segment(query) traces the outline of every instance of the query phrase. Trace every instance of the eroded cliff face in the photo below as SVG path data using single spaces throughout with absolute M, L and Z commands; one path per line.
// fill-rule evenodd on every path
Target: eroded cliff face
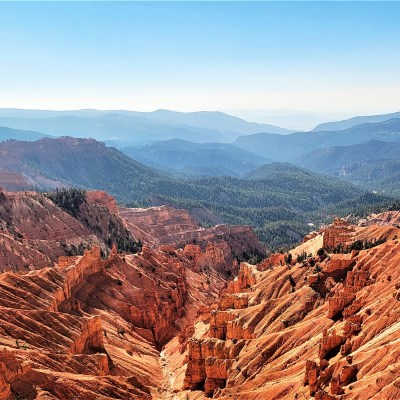
M 367 226 L 371 225 L 384 226 L 393 226 L 400 227 L 400 211 L 388 211 L 380 213 L 370 215 L 366 218 L 361 220 L 359 223 L 360 226 Z
M 98 190 L 94 191 L 88 191 L 87 194 L 87 201 L 89 204 L 93 204 L 103 206 L 107 208 L 112 214 L 117 215 L 118 215 L 118 207 L 116 202 L 113 196 L 109 195 L 107 192 Z
M 293 256 L 306 252 L 307 258 L 296 264 L 296 256 L 291 264 L 285 263 L 281 255 L 273 255 L 255 267 L 242 262 L 237 278 L 230 282 L 209 314 L 206 328 L 198 332 L 189 342 L 184 388 L 194 394 L 201 393 L 207 397 L 249 399 L 359 399 L 396 399 L 400 397 L 400 366 L 398 344 L 400 337 L 400 271 L 397 267 L 400 260 L 400 243 L 392 231 L 386 230 L 386 242 L 369 249 L 343 254 L 322 254 L 317 257 L 313 241 L 318 240 L 317 234 L 292 251 Z M 341 239 L 346 235 L 346 241 L 374 239 L 375 227 L 359 228 L 353 226 L 339 227 L 337 222 L 335 229 Z M 338 242 L 324 241 L 330 248 Z
M 114 242 L 122 249 L 130 251 L 139 248 L 131 235 L 118 215 L 114 199 L 103 192 L 92 191 L 87 193 L 87 201 L 83 202 L 75 216 L 65 211 L 59 207 L 45 195 L 33 192 L 6 192 L 0 190 L 0 272 L 11 271 L 24 273 L 30 270 L 38 269 L 55 264 L 60 256 L 75 254 L 83 254 L 83 250 L 94 246 L 99 246 L 105 254 Z
M 161 245 L 170 245 L 176 248 L 184 248 L 185 253 L 197 262 L 203 268 L 211 267 L 225 273 L 227 278 L 235 276 L 237 272 L 236 264 L 232 271 L 232 265 L 236 259 L 245 260 L 259 256 L 263 257 L 266 253 L 266 249 L 259 241 L 251 227 L 247 226 L 237 226 L 219 225 L 209 228 L 200 227 L 187 211 L 165 206 L 146 208 L 145 209 L 119 208 L 120 214 L 130 231 L 136 239 L 153 248 L 157 248 Z
M 200 308 L 206 308 L 213 303 L 224 284 L 222 277 L 210 264 L 207 274 L 201 271 L 195 260 L 187 258 L 182 250 L 166 246 L 156 250 L 145 246 L 138 254 L 118 254 L 115 245 L 108 258 L 102 260 L 100 248 L 96 247 L 86 251 L 83 256 L 60 257 L 58 265 L 24 273 L 7 272 L 0 275 L 0 351 L 24 365 L 24 369 L 14 367 L 11 361 L 0 365 L 2 395 L 4 399 L 14 399 L 16 395 L 29 399 L 44 398 L 48 395 L 58 399 L 103 399 L 110 398 L 133 399 L 157 398 L 163 379 L 163 371 L 160 364 L 159 353 L 164 344 L 175 338 L 183 345 L 191 334 L 191 326 Z
M 30 270 L 43 268 L 56 262 L 59 256 L 65 255 L 67 251 L 73 247 L 77 248 L 82 244 L 88 247 L 92 244 L 96 245 L 100 244 L 99 239 L 74 218 L 59 208 L 50 200 L 43 195 L 32 192 L 20 192 L 12 193 L 1 191 L 0 196 L 0 224 L 2 228 L 0 232 L 0 271 L 7 271 L 26 272 Z
M 238 255 L 259 246 L 250 228 L 221 226 L 208 230 L 191 225 L 186 214 L 176 211 L 186 226 L 180 230 L 172 227 L 177 221 L 166 224 L 167 238 L 163 244 L 159 242 L 161 234 L 135 254 L 123 252 L 114 245 L 106 258 L 101 250 L 110 234 L 110 220 L 115 236 L 129 238 L 132 221 L 123 224 L 107 194 L 95 192 L 80 211 L 81 218 L 94 212 L 85 223 L 61 210 L 51 201 L 33 193 L 5 194 L 0 203 L 0 212 L 3 219 L 3 250 L 14 257 L 0 277 L 0 400 L 31 399 L 49 400 L 60 399 L 104 400 L 112 398 L 127 399 L 199 399 L 207 397 L 226 399 L 349 399 L 366 400 L 371 398 L 400 399 L 400 360 L 398 346 L 400 338 L 400 240 L 400 229 L 393 225 L 354 226 L 340 221 L 321 232 L 315 232 L 291 252 L 292 262 L 286 254 L 273 254 L 256 266 L 237 261 Z M 81 256 L 67 256 L 45 251 L 62 238 L 63 224 L 71 224 L 66 236 L 74 240 L 74 231 L 94 236 L 90 248 Z M 373 243 L 372 248 L 330 255 L 331 244 L 345 243 L 346 247 L 356 241 Z M 175 214 L 167 209 L 161 211 L 165 222 Z M 157 230 L 161 223 L 157 212 L 151 229 Z M 198 239 L 187 242 L 186 237 L 190 230 Z M 99 236 L 94 235 L 92 227 L 99 223 Z M 325 252 L 317 251 L 325 244 Z M 30 260 L 27 268 L 21 263 Z
M 335 218 L 333 224 L 325 228 L 323 238 L 323 247 L 327 249 L 334 249 L 341 245 L 346 246 L 351 243 L 355 227 L 350 224 L 347 220 L 340 218 Z

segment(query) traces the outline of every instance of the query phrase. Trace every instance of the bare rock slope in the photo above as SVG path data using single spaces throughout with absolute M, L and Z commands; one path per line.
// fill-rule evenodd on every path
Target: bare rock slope
M 0 202 L 1 241 L 0 306 L 0 400 L 32 399 L 91 400 L 121 399 L 190 400 L 209 398 L 242 399 L 397 400 L 400 396 L 400 269 L 400 231 L 395 222 L 397 217 L 376 217 L 364 226 L 354 226 L 339 218 L 331 225 L 311 234 L 289 254 L 272 254 L 257 265 L 239 261 L 261 247 L 250 228 L 219 226 L 209 229 L 199 227 L 187 213 L 166 207 L 145 210 L 118 209 L 113 199 L 103 192 L 90 193 L 72 209 L 65 202 L 64 193 L 57 201 L 33 192 L 10 193 L 2 192 Z M 139 237 L 144 245 L 129 250 Z M 73 246 L 82 251 L 72 254 Z M 373 224 L 383 219 L 385 223 Z
M 376 230 L 374 225 L 365 228 L 351 227 L 341 221 L 335 221 L 334 225 L 292 251 L 293 261 L 278 255 L 272 256 L 257 266 L 242 264 L 237 278 L 226 287 L 209 316 L 208 328 L 189 341 L 188 365 L 183 386 L 194 394 L 201 391 L 204 396 L 225 399 L 359 399 L 398 399 L 400 395 L 400 363 L 399 354 L 400 326 L 400 271 L 398 267 L 400 260 L 400 243 L 388 229 L 385 242 L 370 248 L 338 254 L 315 253 L 310 256 L 308 247 L 318 240 L 322 246 L 324 234 L 331 241 L 336 234 L 343 239 L 343 230 L 346 225 L 346 240 L 349 245 L 360 239 L 368 244 L 375 239 Z

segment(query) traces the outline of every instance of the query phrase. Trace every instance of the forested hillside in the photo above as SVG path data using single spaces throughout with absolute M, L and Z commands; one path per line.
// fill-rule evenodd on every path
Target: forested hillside
M 388 142 L 373 140 L 365 143 L 349 146 L 340 146 L 317 150 L 309 154 L 301 161 L 301 165 L 311 170 L 331 175 L 363 186 L 368 189 L 388 193 L 396 196 L 400 195 L 399 185 L 400 179 L 400 143 L 396 142 Z
M 121 151 L 135 160 L 152 167 L 168 171 L 176 175 L 187 176 L 241 176 L 271 161 L 265 158 L 226 143 L 208 143 L 200 144 L 178 139 L 171 140 L 156 142 L 144 145 L 132 146 L 121 149 Z
M 116 197 L 120 202 L 134 206 L 143 206 L 168 204 L 190 210 L 207 209 L 200 218 L 202 223 L 210 224 L 209 212 L 219 217 L 221 221 L 232 224 L 250 224 L 257 230 L 261 238 L 274 247 L 283 246 L 297 241 L 312 228 L 308 224 L 317 225 L 332 215 L 328 208 L 346 200 L 357 204 L 364 191 L 350 184 L 333 178 L 322 176 L 292 165 L 277 163 L 265 166 L 245 179 L 226 177 L 208 177 L 190 180 L 176 179 L 134 161 L 117 150 L 91 139 L 59 138 L 61 139 L 45 139 L 35 142 L 19 142 L 13 141 L 0 144 L 0 151 L 7 156 L 0 157 L 0 169 L 21 172 L 35 185 L 47 190 L 57 186 L 76 186 L 87 188 L 105 190 Z M 381 200 L 371 196 L 369 204 Z

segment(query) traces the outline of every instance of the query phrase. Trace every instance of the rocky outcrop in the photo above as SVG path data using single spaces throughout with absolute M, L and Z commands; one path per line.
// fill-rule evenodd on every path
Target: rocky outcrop
M 239 270 L 239 274 L 234 281 L 228 282 L 227 288 L 222 292 L 220 300 L 216 309 L 211 310 L 209 320 L 209 327 L 208 336 L 212 339 L 193 339 L 189 341 L 188 356 L 188 365 L 185 376 L 184 388 L 192 390 L 201 389 L 208 396 L 212 396 L 216 390 L 225 387 L 233 361 L 239 351 L 244 344 L 244 342 L 239 346 L 234 346 L 238 339 L 250 339 L 253 337 L 250 325 L 243 326 L 243 322 L 239 321 L 236 310 L 244 310 L 248 305 L 246 294 L 242 293 L 251 289 L 251 285 L 256 283 L 256 279 L 250 265 L 242 263 Z
M 234 294 L 235 293 L 240 293 L 244 292 L 251 291 L 256 282 L 256 279 L 253 270 L 254 268 L 250 265 L 246 263 L 241 263 L 239 272 L 237 277 L 233 281 L 229 281 L 228 283 L 226 292 Z
M 32 189 L 32 185 L 26 180 L 22 174 L 13 171 L 9 171 L 1 169 L 0 172 L 0 191 L 2 187 L 3 188 L 8 191 L 17 191 L 28 190 Z
M 204 251 L 203 251 L 199 245 L 187 244 L 183 249 L 183 254 L 191 260 L 193 260 L 200 270 L 207 272 L 209 270 L 216 270 L 228 276 L 235 276 L 238 271 L 238 264 L 236 259 L 232 257 L 232 252 L 227 242 L 223 241 L 218 241 L 220 242 L 208 243 L 208 244 Z
M 103 339 L 103 332 L 101 324 L 101 319 L 97 316 L 84 320 L 80 329 L 81 333 L 74 341 L 71 345 L 70 349 L 72 354 L 88 354 L 101 352 L 105 352 L 104 344 Z
M 372 225 L 379 226 L 393 226 L 400 227 L 400 211 L 396 210 L 397 211 L 386 211 L 381 213 L 368 215 L 368 217 L 359 221 L 359 226 L 368 226 Z
M 59 257 L 79 248 L 83 248 L 101 244 L 101 241 L 86 228 L 75 218 L 62 210 L 44 195 L 32 192 L 20 192 L 16 193 L 2 192 L 0 204 L 0 224 L 1 228 L 0 239 L 0 271 L 11 271 L 24 273 L 30 270 L 39 269 L 55 263 Z
M 340 245 L 346 246 L 350 243 L 355 228 L 348 221 L 344 219 L 339 218 L 335 218 L 333 224 L 329 226 L 324 229 L 323 242 L 323 248 L 329 249 L 333 249 Z
M 274 253 L 268 256 L 268 257 L 256 266 L 259 271 L 263 271 L 273 269 L 274 266 L 281 266 L 285 265 L 286 261 L 285 260 L 285 255 L 280 253 Z
M 125 221 L 129 229 L 136 239 L 140 239 L 145 244 L 152 246 L 157 246 L 161 244 L 176 244 L 181 242 L 185 243 L 189 243 L 195 240 L 196 234 L 199 228 L 194 220 L 186 210 L 180 210 L 167 206 L 159 206 L 161 207 L 139 208 L 128 208 L 120 207 L 119 210 L 121 216 Z
M 5 380 L 2 374 L 0 374 L 0 400 L 6 400 L 10 398 L 11 396 L 11 390 L 10 386 Z
M 225 340 L 227 337 L 227 323 L 235 318 L 233 314 L 228 311 L 212 310 L 210 316 L 210 336 L 218 339 Z
M 91 249 L 85 251 L 83 257 L 60 257 L 59 261 L 59 265 L 63 270 L 64 281 L 61 287 L 54 293 L 52 306 L 51 306 L 50 311 L 58 311 L 58 306 L 72 297 L 72 291 L 85 280 L 88 276 L 102 271 L 105 263 L 101 259 L 101 253 L 99 247 L 94 247 Z
M 319 351 L 318 355 L 320 360 L 328 360 L 338 353 L 340 350 L 341 345 L 345 342 L 345 337 L 336 334 L 335 330 L 331 331 L 328 335 L 328 331 L 324 330 L 322 339 L 319 344 Z
M 211 396 L 217 388 L 224 388 L 234 358 L 237 354 L 233 351 L 233 347 L 229 348 L 227 342 L 216 339 L 199 340 L 193 339 L 188 342 L 189 349 L 188 356 L 188 366 L 185 377 L 184 388 L 192 390 L 203 390 L 207 396 Z
M 343 289 L 336 291 L 334 296 L 329 299 L 328 308 L 328 318 L 336 318 L 341 317 L 343 312 L 345 312 L 345 316 L 349 317 L 359 310 L 361 308 L 361 304 L 360 300 L 354 303 L 357 293 L 369 283 L 369 270 L 362 270 L 364 264 L 359 263 L 356 270 L 350 271 L 347 274 Z
M 118 207 L 116 202 L 113 196 L 110 196 L 107 192 L 98 190 L 94 191 L 88 191 L 86 192 L 87 200 L 88 203 L 102 206 L 106 207 L 112 214 L 117 215 L 118 215 Z
M 31 367 L 29 363 L 20 361 L 16 356 L 14 352 L 4 349 L 0 351 L 0 400 L 9 400 L 14 392 L 13 387 L 14 382 L 22 378 L 31 371 Z
M 194 244 L 198 245 L 202 252 L 206 252 L 204 263 L 207 263 L 207 257 L 220 259 L 222 251 L 224 260 L 222 264 L 231 266 L 234 258 L 245 260 L 258 255 L 265 255 L 266 251 L 264 247 L 260 243 L 252 228 L 248 226 L 237 226 L 219 225 L 209 228 L 200 227 L 187 211 L 175 209 L 167 206 L 160 206 L 143 209 L 125 208 L 119 208 L 120 215 L 124 219 L 127 226 L 137 240 L 141 240 L 145 244 L 153 248 L 162 245 L 171 245 L 182 248 L 186 245 Z
M 303 243 L 309 242 L 308 241 L 313 239 L 319 235 L 319 232 L 315 231 L 314 231 L 312 232 L 311 232 L 303 238 Z

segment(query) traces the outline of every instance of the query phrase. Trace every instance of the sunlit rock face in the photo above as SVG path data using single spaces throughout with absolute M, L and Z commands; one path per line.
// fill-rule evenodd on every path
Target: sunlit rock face
M 366 227 L 351 226 L 340 220 L 336 220 L 326 241 L 326 229 L 303 242 L 299 247 L 292 250 L 293 260 L 289 265 L 283 255 L 272 255 L 257 266 L 242 264 L 237 277 L 230 282 L 210 311 L 207 328 L 189 341 L 188 362 L 184 387 L 194 393 L 201 390 L 204 396 L 222 399 L 236 398 L 247 399 L 291 399 L 295 398 L 346 399 L 396 398 L 400 396 L 400 367 L 397 344 L 400 339 L 400 272 L 397 266 L 400 260 L 400 243 L 392 227 L 379 228 L 372 224 Z M 320 246 L 336 247 L 338 243 L 351 244 L 358 240 L 372 242 L 383 237 L 387 240 L 368 249 L 342 254 L 316 253 L 315 240 L 320 240 Z M 296 256 L 305 252 L 308 258 L 296 263 Z
M 0 276 L 0 399 L 13 400 L 18 396 L 28 399 L 171 399 L 231 398 L 250 399 L 356 399 L 365 400 L 379 396 L 385 399 L 400 398 L 398 340 L 399 342 L 400 260 L 400 229 L 390 224 L 354 226 L 340 221 L 320 232 L 315 232 L 288 254 L 271 254 L 258 265 L 238 261 L 239 252 L 248 252 L 261 247 L 250 228 L 222 226 L 208 229 L 198 227 L 185 212 L 169 209 L 140 211 L 139 224 L 144 231 L 147 223 L 149 239 L 136 254 L 120 251 L 115 244 L 107 248 L 105 228 L 110 220 L 121 235 L 133 235 L 134 212 L 116 209 L 114 201 L 102 191 L 90 194 L 82 214 L 100 222 L 103 227 L 98 237 L 80 220 L 62 210 L 46 197 L 35 193 L 5 193 L 1 202 L 3 268 Z M 68 256 L 59 244 L 65 238 L 89 244 L 82 255 Z M 346 253 L 329 254 L 330 245 L 320 252 L 327 238 L 341 241 L 345 235 Z M 370 248 L 350 251 L 346 249 L 357 241 L 372 244 Z M 190 231 L 197 240 L 185 240 Z

